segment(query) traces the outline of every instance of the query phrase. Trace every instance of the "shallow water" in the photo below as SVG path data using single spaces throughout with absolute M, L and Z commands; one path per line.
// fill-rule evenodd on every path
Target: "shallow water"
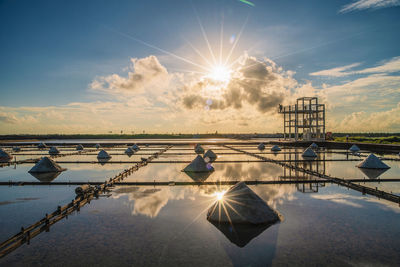
M 230 186 L 117 186 L 109 198 L 101 197 L 82 208 L 80 212 L 60 221 L 50 228 L 50 232 L 43 233 L 1 260 L 0 266 L 33 266 L 52 265 L 75 266 L 165 266 L 272 266 L 291 265 L 312 266 L 321 265 L 348 266 L 361 265 L 382 266 L 397 266 L 400 261 L 400 209 L 399 205 L 328 183 L 310 183 L 302 184 L 260 185 L 249 187 L 284 217 L 283 221 L 269 227 L 242 228 L 219 227 L 206 220 L 206 210 L 216 199 L 216 192 L 227 190 Z M 123 180 L 127 182 L 156 182 L 227 181 L 247 180 L 272 181 L 315 178 L 297 171 L 266 162 L 234 162 L 226 163 L 221 161 L 254 161 L 259 159 L 223 147 L 212 145 L 203 145 L 204 150 L 211 149 L 220 156 L 212 165 L 215 170 L 206 177 L 192 177 L 181 171 L 189 163 L 149 163 Z M 21 225 L 25 227 L 72 200 L 76 186 L 39 185 L 35 186 L 0 186 L 0 241 L 20 231 Z M 369 151 L 363 151 L 360 157 L 349 154 L 343 150 L 329 150 L 321 149 L 317 151 L 319 161 L 305 161 L 293 163 L 304 168 L 348 179 L 360 179 L 360 184 L 400 195 L 400 182 L 364 183 L 365 174 L 354 166 L 361 161 L 345 161 L 349 159 L 363 160 Z M 84 154 L 54 158 L 66 170 L 53 179 L 57 182 L 102 182 L 133 165 L 133 163 L 75 163 L 86 161 L 97 161 L 97 150 Z M 302 148 L 282 148 L 281 152 L 272 155 L 269 144 L 264 151 L 259 151 L 256 146 L 244 145 L 232 145 L 234 147 L 276 160 L 301 160 Z M 40 181 L 27 172 L 34 163 L 27 163 L 0 168 L 0 182 L 15 181 Z M 139 161 L 141 157 L 147 157 L 165 146 L 146 146 L 130 157 L 124 154 L 126 146 L 122 145 L 116 148 L 105 148 L 112 156 L 110 162 L 127 161 Z M 192 161 L 196 156 L 192 144 L 174 147 L 153 161 Z M 385 160 L 391 168 L 379 176 L 383 179 L 400 177 L 400 161 Z M 23 149 L 20 153 L 14 153 L 18 159 L 40 157 L 48 153 L 31 147 Z M 74 147 L 59 149 L 66 153 L 75 152 Z M 121 144 L 129 142 L 122 139 Z
M 107 265 L 130 266 L 175 266 L 179 265 L 204 266 L 257 266 L 280 265 L 339 265 L 343 266 L 371 264 L 376 265 L 396 265 L 400 259 L 400 231 L 398 225 L 399 211 L 397 207 L 333 186 L 322 187 L 317 194 L 302 194 L 292 185 L 268 186 L 264 185 L 250 187 L 262 198 L 284 216 L 284 221 L 266 229 L 256 230 L 255 237 L 249 241 L 246 235 L 238 237 L 233 233 L 223 232 L 206 220 L 205 212 L 214 200 L 212 193 L 217 188 L 203 187 L 179 187 L 141 188 L 133 187 L 129 190 L 125 189 L 120 192 L 116 188 L 112 198 L 94 200 L 79 213 L 53 226 L 49 233 L 45 233 L 0 261 L 1 264 L 18 266 L 35 265 L 50 265 L 54 262 L 69 266 L 76 265 L 84 266 Z

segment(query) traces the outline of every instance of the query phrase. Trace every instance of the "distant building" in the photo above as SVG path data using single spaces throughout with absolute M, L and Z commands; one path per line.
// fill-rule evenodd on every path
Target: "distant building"
M 284 139 L 305 140 L 309 141 L 314 140 L 325 140 L 325 104 L 318 104 L 318 97 L 301 97 L 303 98 L 298 98 L 295 105 L 283 106 L 279 105 L 278 109 L 278 113 L 283 114 L 284 124 Z

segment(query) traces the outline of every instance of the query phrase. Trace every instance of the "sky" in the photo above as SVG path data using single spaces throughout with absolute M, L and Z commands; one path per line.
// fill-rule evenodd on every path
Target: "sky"
M 213 133 L 275 133 L 283 131 L 283 121 L 276 106 L 293 104 L 298 97 L 317 96 L 327 109 L 327 132 L 400 132 L 400 0 L 281 1 L 263 0 L 242 1 L 236 0 L 216 0 L 78 1 L 26 1 L 0 0 L 0 134 L 105 133 Z

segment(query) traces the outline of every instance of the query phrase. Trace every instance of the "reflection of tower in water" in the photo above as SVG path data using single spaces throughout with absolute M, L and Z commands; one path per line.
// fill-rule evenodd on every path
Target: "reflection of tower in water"
M 320 150 L 324 149 L 319 147 L 320 153 L 318 153 L 318 158 L 315 160 L 304 160 L 301 156 L 304 148 L 287 148 L 283 153 L 285 163 L 293 167 L 283 166 L 283 176 L 279 176 L 281 180 L 314 180 L 318 177 L 306 173 L 299 170 L 301 168 L 312 171 L 315 171 L 322 174 L 326 174 L 326 169 L 325 152 Z M 319 187 L 324 187 L 326 183 L 296 183 L 296 187 L 299 192 L 306 193 L 314 193 L 318 192 Z

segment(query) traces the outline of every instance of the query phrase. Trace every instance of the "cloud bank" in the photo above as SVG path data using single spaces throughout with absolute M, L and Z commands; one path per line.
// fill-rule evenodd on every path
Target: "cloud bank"
M 263 113 L 274 111 L 279 104 L 283 103 L 290 90 L 295 88 L 298 84 L 292 77 L 293 72 L 285 72 L 272 61 L 267 59 L 261 61 L 245 54 L 241 59 L 239 63 L 239 67 L 233 71 L 232 77 L 226 86 L 222 86 L 220 82 L 216 82 L 211 79 L 204 78 L 191 84 L 184 85 L 183 106 L 187 109 L 193 109 L 204 108 L 224 110 L 230 108 L 238 110 L 242 109 L 245 104 L 248 104 L 256 109 L 258 112 Z
M 395 57 L 381 62 L 372 66 L 364 67 L 362 63 L 355 63 L 310 73 L 312 77 L 348 79 L 331 85 L 325 83 L 316 88 L 309 80 L 300 82 L 295 79 L 293 71 L 285 70 L 274 62 L 266 58 L 262 59 L 243 54 L 231 73 L 231 79 L 227 81 L 217 81 L 204 74 L 171 72 L 153 55 L 144 58 L 131 60 L 128 70 L 124 73 L 95 77 L 89 85 L 88 93 L 94 101 L 69 103 L 64 105 L 39 107 L 12 107 L 0 106 L 0 133 L 102 133 L 111 132 L 137 133 L 145 131 L 149 133 L 237 132 L 282 132 L 282 117 L 276 112 L 278 104 L 292 104 L 296 98 L 306 96 L 318 96 L 322 102 L 327 104 L 327 131 L 400 131 L 400 123 L 398 119 L 400 96 L 400 57 Z

